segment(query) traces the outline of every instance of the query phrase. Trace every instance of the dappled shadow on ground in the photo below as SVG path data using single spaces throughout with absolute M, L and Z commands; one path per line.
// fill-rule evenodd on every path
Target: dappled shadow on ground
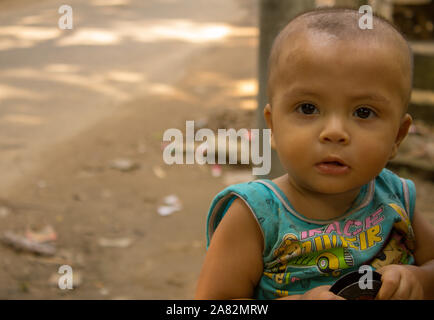
M 0 283 L 0 298 L 45 299 L 183 299 L 192 297 L 205 252 L 205 218 L 212 198 L 227 185 L 252 179 L 251 168 L 243 166 L 181 165 L 168 166 L 162 159 L 164 131 L 169 128 L 184 128 L 186 120 L 194 120 L 212 129 L 220 127 L 245 127 L 254 122 L 257 90 L 256 79 L 257 41 L 254 23 L 208 22 L 200 12 L 190 20 L 168 15 L 158 22 L 148 13 L 141 15 L 132 9 L 132 1 L 123 0 L 95 1 L 82 5 L 89 9 L 78 20 L 84 22 L 94 9 L 114 19 L 98 19 L 81 30 L 54 36 L 52 31 L 41 31 L 40 40 L 30 32 L 28 36 L 15 36 L 0 28 L 10 41 L 6 43 L 31 47 L 0 49 L 0 62 L 9 54 L 18 56 L 8 66 L 0 64 L 0 84 L 7 108 L 0 110 L 0 122 L 15 134 L 0 136 L 1 152 L 12 152 L 25 148 L 30 136 L 37 135 L 41 128 L 58 119 L 59 100 L 63 109 L 71 106 L 59 126 L 40 137 L 45 140 L 70 122 L 83 120 L 89 107 L 84 101 L 89 96 L 95 108 L 110 108 L 105 99 L 113 99 L 113 113 L 105 113 L 102 119 L 53 144 L 32 170 L 24 170 L 24 175 L 0 195 L 0 234 L 10 231 L 24 239 L 55 246 L 55 254 L 37 255 L 26 250 L 20 251 L 5 245 L 0 246 Z M 418 209 L 434 224 L 432 205 L 433 184 L 411 165 L 397 164 L 396 171 L 406 177 L 414 178 L 417 186 Z M 416 122 L 407 150 L 404 143 L 401 155 L 410 154 L 412 159 L 432 157 L 432 128 Z M 72 266 L 76 279 L 74 290 L 59 290 L 57 269 L 64 264 Z M 189 46 L 202 46 L 199 51 L 187 51 L 178 64 L 183 70 L 164 69 L 170 59 L 155 59 L 171 50 L 174 56 Z M 43 24 L 58 17 L 47 9 L 40 14 L 23 18 L 24 25 Z M 24 62 L 24 50 L 32 50 L 37 57 Z M 41 55 L 48 47 L 57 49 L 49 58 Z M 28 135 L 21 133 L 20 139 L 9 138 L 29 127 Z M 140 4 L 144 8 L 156 1 L 147 1 Z M 148 54 L 156 60 L 142 61 Z

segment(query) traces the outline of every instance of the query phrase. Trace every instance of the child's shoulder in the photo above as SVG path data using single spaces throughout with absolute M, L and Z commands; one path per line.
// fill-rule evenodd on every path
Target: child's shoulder
M 389 169 L 385 168 L 383 168 L 379 175 L 376 177 L 385 180 L 391 183 L 393 183 L 403 178 L 400 177 L 400 176 Z
M 396 192 L 397 193 L 401 193 L 405 190 L 403 189 L 410 186 L 412 187 L 415 185 L 412 180 L 400 177 L 399 175 L 386 168 L 384 168 L 376 178 L 375 181 L 377 187 L 380 187 L 389 189 Z
M 388 169 L 384 168 L 379 175 L 375 178 L 375 184 L 376 194 L 382 197 L 387 197 L 388 199 L 400 201 L 412 219 L 414 211 L 416 198 L 416 188 L 414 183 L 412 180 L 400 177 L 400 176 Z
M 207 235 L 208 245 L 215 230 L 236 198 L 243 201 L 248 209 L 253 215 L 261 227 L 265 214 L 269 220 L 272 219 L 272 215 L 279 203 L 278 199 L 270 188 L 272 184 L 271 180 L 264 179 L 262 180 L 257 180 L 231 185 L 227 187 L 215 196 L 210 206 L 207 217 Z
M 253 201 L 257 202 L 262 200 L 273 193 L 269 188 L 271 181 L 266 179 L 262 179 L 260 180 L 255 180 L 237 184 L 230 185 L 218 193 L 215 197 L 211 205 L 212 206 L 217 203 L 232 197 L 237 196 L 248 202 Z

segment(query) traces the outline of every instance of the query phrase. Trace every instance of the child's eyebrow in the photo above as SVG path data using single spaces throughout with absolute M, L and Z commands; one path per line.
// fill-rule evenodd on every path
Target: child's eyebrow
M 388 104 L 390 104 L 390 100 L 382 95 L 380 94 L 375 93 L 371 92 L 373 93 L 369 93 L 357 95 L 353 95 L 350 99 L 354 101 L 359 100 L 368 100 L 382 102 Z M 302 89 L 298 88 L 294 88 L 286 91 L 283 95 L 283 99 L 285 99 L 289 98 L 293 96 L 306 96 L 321 97 L 321 94 L 315 92 L 311 90 Z
M 374 101 L 383 102 L 389 104 L 390 102 L 390 100 L 383 96 L 379 94 L 374 93 L 370 93 L 368 94 L 356 95 L 351 98 L 354 100 L 370 100 Z
M 293 96 L 309 96 L 320 97 L 321 95 L 312 91 L 304 89 L 298 88 L 292 88 L 288 90 L 283 94 L 283 99 L 285 99 L 289 98 Z

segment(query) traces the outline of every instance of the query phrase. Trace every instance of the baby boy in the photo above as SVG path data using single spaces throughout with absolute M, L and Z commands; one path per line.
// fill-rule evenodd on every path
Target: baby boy
M 411 180 L 401 178 L 385 168 L 387 162 L 396 155 L 400 144 L 407 135 L 412 119 L 407 110 L 412 88 L 412 52 L 405 39 L 391 24 L 379 17 L 374 17 L 372 29 L 360 29 L 358 10 L 330 8 L 310 11 L 294 18 L 276 38 L 269 60 L 268 95 L 269 101 L 264 110 L 265 119 L 272 132 L 271 145 L 277 152 L 286 174 L 273 180 L 264 179 L 230 186 L 218 194 L 213 201 L 208 215 L 207 230 L 208 250 L 197 286 L 196 299 L 228 299 L 247 298 L 270 299 L 342 299 L 328 290 L 338 277 L 367 265 L 382 274 L 382 285 L 376 299 L 434 299 L 434 229 L 415 208 L 415 186 Z

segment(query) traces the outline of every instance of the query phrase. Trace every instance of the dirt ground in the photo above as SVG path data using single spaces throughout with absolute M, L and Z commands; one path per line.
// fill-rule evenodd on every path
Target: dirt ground
M 252 170 L 225 166 L 221 177 L 213 177 L 209 165 L 166 165 L 162 158 L 162 135 L 167 128 L 184 128 L 186 120 L 194 120 L 213 115 L 218 110 L 224 108 L 240 110 L 240 106 L 247 108 L 254 103 L 254 97 L 247 89 L 242 93 L 233 93 L 237 85 L 256 78 L 257 41 L 251 39 L 230 41 L 205 50 L 192 58 L 184 77 L 175 86 L 159 95 L 146 95 L 127 103 L 114 114 L 91 128 L 47 151 L 38 169 L 14 185 L 0 202 L 0 207 L 9 208 L 0 218 L 0 233 L 10 230 L 22 234 L 28 229 L 37 230 L 48 225 L 52 226 L 57 235 L 55 256 L 47 257 L 16 251 L 4 245 L 0 245 L 0 299 L 193 299 L 196 283 L 205 254 L 205 225 L 206 215 L 212 198 L 226 186 L 225 179 L 240 173 L 247 174 Z M 424 179 L 422 175 L 414 176 L 403 170 L 402 175 L 413 178 L 417 187 L 417 209 L 434 224 L 432 205 L 433 183 Z M 62 264 L 70 265 L 78 282 L 73 290 L 60 290 L 53 278 Z M 176 194 L 182 202 L 182 209 L 168 216 L 160 216 L 156 211 L 164 196 Z M 127 173 L 111 168 L 111 161 L 118 158 L 127 158 L 136 162 L 139 167 Z
M 185 120 L 193 120 L 205 117 L 217 108 L 239 108 L 240 95 L 231 95 L 236 81 L 255 78 L 256 42 L 252 41 L 211 48 L 194 57 L 183 78 L 174 89 L 152 96 L 147 95 L 126 104 L 115 114 L 71 139 L 56 146 L 44 155 L 45 160 L 34 173 L 13 186 L 0 202 L 0 207 L 8 208 L 8 214 L 1 218 L 0 233 L 9 230 L 22 234 L 28 229 L 37 230 L 50 224 L 57 234 L 55 257 L 45 257 L 17 251 L 1 244 L 0 281 L 0 299 L 177 299 L 192 298 L 197 278 L 205 252 L 205 219 L 210 202 L 215 194 L 225 187 L 223 177 L 230 168 L 223 168 L 222 178 L 213 178 L 209 166 L 193 165 L 167 166 L 162 159 L 162 133 L 169 128 L 185 128 Z M 82 280 L 73 290 L 61 291 L 51 278 L 62 264 L 69 264 Z M 169 216 L 161 216 L 156 212 L 164 197 L 171 194 L 177 195 L 182 203 L 182 210 Z M 130 172 L 123 172 L 111 168 L 110 162 L 118 158 L 127 158 L 137 162 L 140 167 Z M 131 243 L 125 247 L 106 247 L 100 244 L 102 239 L 127 239 Z

